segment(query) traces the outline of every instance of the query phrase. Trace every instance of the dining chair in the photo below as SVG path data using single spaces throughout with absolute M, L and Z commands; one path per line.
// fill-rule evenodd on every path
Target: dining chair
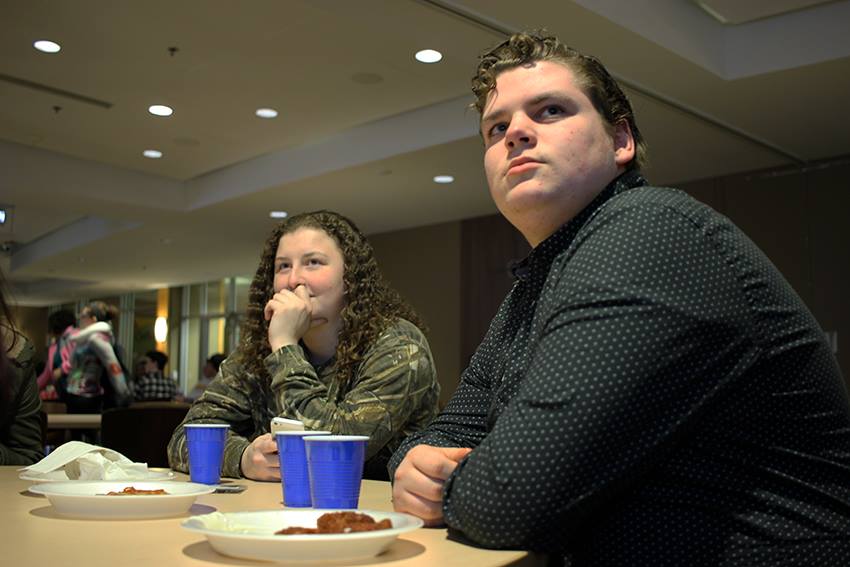
M 103 412 L 101 423 L 101 442 L 102 446 L 118 451 L 135 462 L 146 462 L 149 467 L 168 467 L 167 446 L 174 430 L 183 420 L 191 404 L 182 402 L 139 402 L 125 408 L 113 408 Z

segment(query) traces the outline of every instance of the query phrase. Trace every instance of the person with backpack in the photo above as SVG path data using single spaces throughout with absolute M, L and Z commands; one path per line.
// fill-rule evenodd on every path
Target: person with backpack
M 80 330 L 73 338 L 73 352 L 70 372 L 68 376 L 66 402 L 68 413 L 99 413 L 104 409 L 129 405 L 133 397 L 127 377 L 117 353 L 111 322 L 117 314 L 116 308 L 101 301 L 94 301 L 85 306 L 80 315 L 79 322 Z

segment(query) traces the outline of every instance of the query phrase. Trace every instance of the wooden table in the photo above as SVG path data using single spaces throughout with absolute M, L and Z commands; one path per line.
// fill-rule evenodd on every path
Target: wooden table
M 249 488 L 241 494 L 213 494 L 200 497 L 187 516 L 153 520 L 123 521 L 102 521 L 65 518 L 57 515 L 45 497 L 27 492 L 29 482 L 19 480 L 17 467 L 1 466 L 0 471 L 0 508 L 3 521 L 0 540 L 4 564 L 54 567 L 73 566 L 97 567 L 132 566 L 154 566 L 267 565 L 271 564 L 232 558 L 217 554 L 202 536 L 182 529 L 179 524 L 189 515 L 206 513 L 216 510 L 223 512 L 281 509 L 281 492 L 279 483 L 263 483 L 245 480 L 238 480 Z M 357 566 L 386 564 L 428 567 L 483 567 L 507 565 L 544 565 L 542 556 L 519 551 L 498 551 L 481 549 L 448 540 L 446 529 L 422 529 L 403 535 L 383 554 L 370 563 L 358 562 Z M 360 508 L 391 511 L 389 482 L 363 481 Z M 186 475 L 179 474 L 179 478 L 185 481 Z
M 56 413 L 49 413 L 47 416 L 47 425 L 48 429 L 100 429 L 101 425 L 101 414 L 78 414 Z

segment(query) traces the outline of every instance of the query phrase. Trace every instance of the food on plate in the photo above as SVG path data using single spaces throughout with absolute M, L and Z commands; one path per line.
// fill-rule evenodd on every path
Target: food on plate
M 163 489 L 155 489 L 151 490 L 137 489 L 133 486 L 129 486 L 118 492 L 112 491 L 105 494 L 106 496 L 149 495 L 165 495 L 170 494 Z
M 390 529 L 394 526 L 388 518 L 377 522 L 370 515 L 353 512 L 332 512 L 324 514 L 317 519 L 317 528 L 312 528 L 292 526 L 278 531 L 275 535 L 331 534 L 349 533 Z

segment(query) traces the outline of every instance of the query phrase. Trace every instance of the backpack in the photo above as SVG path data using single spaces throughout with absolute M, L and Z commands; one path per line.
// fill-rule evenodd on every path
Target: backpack
M 101 387 L 103 390 L 103 410 L 118 407 L 115 391 L 111 383 L 108 369 L 106 369 L 101 376 Z M 128 387 L 132 388 L 129 371 L 124 361 L 125 356 L 125 352 L 122 346 L 117 343 L 113 343 L 112 347 L 121 369 Z

